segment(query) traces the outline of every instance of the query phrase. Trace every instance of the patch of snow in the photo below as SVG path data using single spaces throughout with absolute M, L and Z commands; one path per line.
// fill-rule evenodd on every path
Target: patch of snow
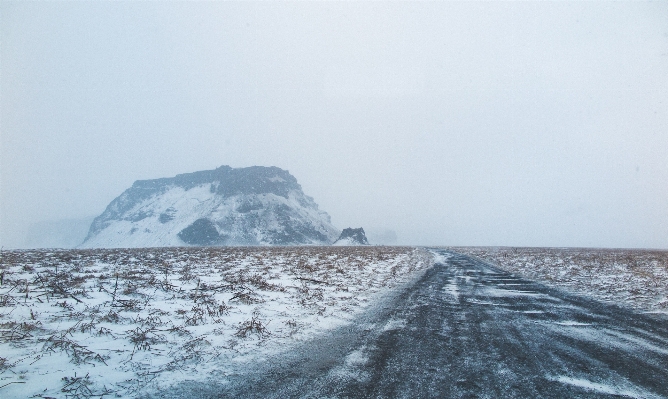
M 638 388 L 627 382 L 621 387 L 617 385 L 599 383 L 580 378 L 576 378 L 565 376 L 558 376 L 556 377 L 548 377 L 548 379 L 569 385 L 600 393 L 612 395 L 617 395 L 632 398 L 658 398 L 658 396 L 644 390 Z
M 453 280 L 443 287 L 443 290 L 446 294 L 448 301 L 452 303 L 459 303 L 459 291 L 457 283 Z
M 632 336 L 628 334 L 610 329 L 600 329 L 593 325 L 546 323 L 546 326 L 551 328 L 560 334 L 571 336 L 577 339 L 587 341 L 608 347 L 619 348 L 629 352 L 633 352 L 646 351 L 664 354 L 668 354 L 668 342 L 661 338 L 655 338 L 646 340 Z
M 366 353 L 365 346 L 359 349 L 352 352 L 346 356 L 345 361 L 345 365 L 349 367 L 357 367 L 361 366 L 366 365 L 369 360 L 368 354 Z
M 467 298 L 466 301 L 470 303 L 482 305 L 487 305 L 500 306 L 501 304 L 496 303 L 488 301 L 485 301 L 473 298 Z
M 481 290 L 481 294 L 492 297 L 509 297 L 528 296 L 535 297 L 544 296 L 544 294 L 539 293 L 531 291 L 526 291 L 505 289 L 501 289 L 493 287 L 485 287 L 485 289 Z
M 592 324 L 588 323 L 583 323 L 570 320 L 566 320 L 568 321 L 556 322 L 555 323 L 555 324 L 565 326 L 588 326 Z
M 453 256 L 452 255 L 448 253 L 438 252 L 432 249 L 431 253 L 434 258 L 434 262 L 438 264 L 438 263 L 442 264 L 446 264 L 448 259 L 449 259 Z
M 404 328 L 406 325 L 406 320 L 404 319 L 397 319 L 393 318 L 388 321 L 383 328 L 383 332 L 384 331 L 396 330 Z
M 368 363 L 369 359 L 368 350 L 370 349 L 365 346 L 363 346 L 347 355 L 342 365 L 333 368 L 329 373 L 330 378 L 337 379 L 354 379 L 360 381 L 366 381 L 370 377 L 369 373 L 364 370 L 364 366 Z

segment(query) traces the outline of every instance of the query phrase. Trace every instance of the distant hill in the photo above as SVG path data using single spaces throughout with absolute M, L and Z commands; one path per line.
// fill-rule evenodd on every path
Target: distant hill
M 110 247 L 150 247 L 196 245 L 302 245 L 309 244 L 328 245 L 337 238 L 338 231 L 332 224 L 328 214 L 320 210 L 312 198 L 304 194 L 296 179 L 288 171 L 275 167 L 262 167 L 232 168 L 228 166 L 222 166 L 216 169 L 178 175 L 171 178 L 137 181 L 128 189 L 110 203 L 104 212 L 93 221 L 81 248 Z

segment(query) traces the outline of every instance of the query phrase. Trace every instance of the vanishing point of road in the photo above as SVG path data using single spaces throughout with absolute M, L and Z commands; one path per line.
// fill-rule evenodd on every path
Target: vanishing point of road
M 479 260 L 443 250 L 433 250 L 439 255 L 436 264 L 373 311 L 368 312 L 352 325 L 335 331 L 285 355 L 270 359 L 253 370 L 220 383 L 204 384 L 187 384 L 165 396 L 212 398 L 552 398 L 668 398 L 668 321 L 577 296 L 511 275 Z

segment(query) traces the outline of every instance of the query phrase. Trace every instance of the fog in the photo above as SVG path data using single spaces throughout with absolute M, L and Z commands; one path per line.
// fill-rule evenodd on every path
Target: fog
M 157 178 L 218 167 L 276 166 L 289 170 L 339 228 L 362 226 L 376 237 L 396 235 L 396 244 L 625 247 L 668 248 L 668 2 L 511 2 L 507 3 L 403 2 L 344 3 L 128 2 L 1 2 L 0 243 L 4 248 L 29 247 L 31 226 L 63 220 L 90 220 L 136 180 Z

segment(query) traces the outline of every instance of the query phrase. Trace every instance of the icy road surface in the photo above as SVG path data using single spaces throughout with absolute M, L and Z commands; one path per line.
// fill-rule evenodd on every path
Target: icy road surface
M 245 373 L 209 384 L 182 384 L 177 389 L 161 393 L 167 397 L 227 398 L 491 398 L 528 397 L 557 398 L 668 398 L 668 324 L 665 320 L 632 313 L 627 310 L 574 296 L 510 275 L 472 258 L 438 250 L 437 263 L 419 280 L 362 317 L 351 326 L 341 328 L 286 355 L 268 359 Z

